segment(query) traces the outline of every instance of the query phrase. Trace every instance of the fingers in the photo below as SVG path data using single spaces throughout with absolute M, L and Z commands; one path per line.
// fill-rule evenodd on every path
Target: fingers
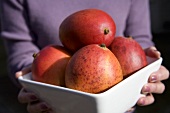
M 146 93 L 144 94 L 149 93 L 156 93 L 160 94 L 164 92 L 165 88 L 165 85 L 160 81 L 165 80 L 169 78 L 169 72 L 164 66 L 160 66 L 159 70 L 151 74 L 148 81 L 149 83 L 146 84 L 142 89 L 142 93 Z
M 165 89 L 165 85 L 161 82 L 157 82 L 155 83 L 147 83 L 142 89 L 142 93 L 147 95 L 145 96 L 147 97 L 142 97 L 138 100 L 137 104 L 141 106 L 144 106 L 149 105 L 153 103 L 155 101 L 153 96 L 152 93 L 156 93 L 159 94 L 163 93 Z
M 164 66 L 160 66 L 159 70 L 151 74 L 149 78 L 149 82 L 155 82 L 165 80 L 169 78 L 169 72 Z
M 23 88 L 23 90 L 22 88 L 18 96 L 18 98 L 19 102 L 22 103 L 28 104 L 27 107 L 27 111 L 30 113 L 48 113 L 46 112 L 51 113 L 53 112 L 51 108 L 44 102 L 40 101 L 36 95 L 34 94 L 36 93 L 34 93 Z
M 163 93 L 165 89 L 165 85 L 160 81 L 165 80 L 169 78 L 169 72 L 164 66 L 160 66 L 159 70 L 151 74 L 148 81 L 150 83 L 148 83 L 142 88 L 142 92 L 143 94 L 147 94 L 147 96 L 146 97 L 142 97 L 138 100 L 137 104 L 143 106 L 151 104 L 154 102 L 154 96 L 153 98 L 152 93 L 156 93 L 159 94 Z
M 146 84 L 142 89 L 142 93 L 146 93 L 144 94 L 149 93 L 156 93 L 160 94 L 164 92 L 165 88 L 165 85 L 160 81 L 165 80 L 169 78 L 169 72 L 164 66 L 160 66 L 159 70 L 151 74 L 148 81 L 149 83 Z
M 161 82 L 156 82 L 158 83 L 149 83 L 145 85 L 142 89 L 142 92 L 143 94 L 154 93 L 160 94 L 163 93 L 165 89 L 165 85 Z
M 27 107 L 27 111 L 30 113 L 52 113 L 52 111 L 50 107 L 44 102 L 38 102 L 36 103 L 29 103 Z
M 160 58 L 161 54 L 156 48 L 157 47 L 152 46 L 146 49 L 145 50 L 145 54 L 150 57 L 155 58 Z
M 137 105 L 142 106 L 144 106 L 152 104 L 155 100 L 152 94 L 150 92 L 146 97 L 142 97 L 137 101 Z
M 20 103 L 30 103 L 38 100 L 37 96 L 32 92 L 25 90 L 27 89 L 22 88 L 20 92 L 19 91 L 18 99 Z

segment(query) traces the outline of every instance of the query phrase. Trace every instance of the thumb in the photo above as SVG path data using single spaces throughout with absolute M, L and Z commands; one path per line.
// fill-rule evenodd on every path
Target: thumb
M 147 48 L 144 50 L 146 55 L 153 58 L 160 58 L 161 57 L 161 53 L 155 48 L 157 47 L 152 46 L 148 48 Z
M 15 73 L 16 78 L 17 78 L 26 74 L 30 72 L 31 72 L 31 65 L 28 66 L 20 71 L 19 71 Z

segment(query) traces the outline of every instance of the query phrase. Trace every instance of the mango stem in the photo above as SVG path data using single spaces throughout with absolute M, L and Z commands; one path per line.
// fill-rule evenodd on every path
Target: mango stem
M 104 34 L 107 35 L 109 33 L 109 29 L 107 28 L 104 29 Z
M 35 53 L 32 55 L 34 59 L 37 57 L 37 53 Z

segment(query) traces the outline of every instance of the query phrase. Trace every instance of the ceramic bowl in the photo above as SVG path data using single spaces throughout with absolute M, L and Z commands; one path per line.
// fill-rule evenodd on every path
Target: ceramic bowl
M 31 73 L 29 73 L 23 76 L 20 76 L 18 79 L 22 86 L 33 91 L 34 92 L 43 100 L 47 102 L 53 109 L 57 113 L 122 113 L 124 112 L 135 105 L 138 99 L 142 96 L 144 96 L 141 92 L 142 87 L 147 83 L 149 75 L 153 72 L 158 70 L 162 62 L 162 58 L 156 59 L 148 58 L 149 64 L 145 67 L 130 76 L 108 90 L 102 93 L 98 94 L 93 94 L 75 90 L 63 87 L 51 85 L 39 82 L 33 81 L 31 78 Z

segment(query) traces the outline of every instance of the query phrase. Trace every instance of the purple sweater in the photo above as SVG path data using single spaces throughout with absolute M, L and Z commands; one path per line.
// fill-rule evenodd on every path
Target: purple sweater
M 31 64 L 33 60 L 32 54 L 38 51 L 44 47 L 50 44 L 57 44 L 61 45 L 58 32 L 59 30 L 59 26 L 61 23 L 67 16 L 76 11 L 88 8 L 97 8 L 102 10 L 106 12 L 111 15 L 115 22 L 117 27 L 116 36 L 132 36 L 135 40 L 141 44 L 143 48 L 146 48 L 153 45 L 150 29 L 149 0 L 113 0 L 107 1 L 101 0 L 103 1 L 95 0 L 60 0 L 1 0 L 1 7 L 0 11 L 1 11 L 2 28 L 1 37 L 3 38 L 7 52 L 8 58 L 8 64 L 9 68 L 10 76 L 14 82 L 16 82 L 15 75 L 14 77 L 16 71 L 20 70 L 24 67 Z

